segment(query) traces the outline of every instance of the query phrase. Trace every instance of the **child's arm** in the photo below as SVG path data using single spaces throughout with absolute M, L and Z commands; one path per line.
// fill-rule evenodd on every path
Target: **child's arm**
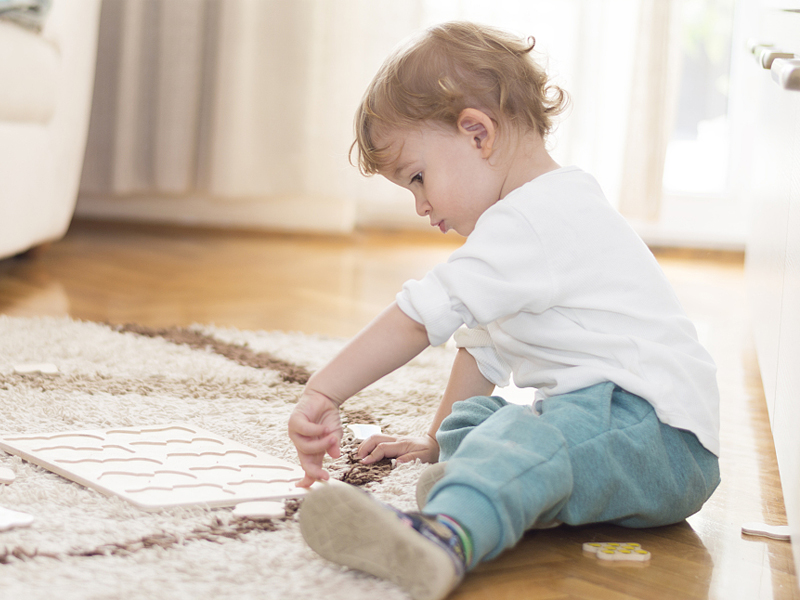
M 317 480 L 326 480 L 329 476 L 322 466 L 322 460 L 326 452 L 335 458 L 340 456 L 339 444 L 343 436 L 337 408 L 347 399 L 365 387 L 406 363 L 427 347 L 429 343 L 425 328 L 402 312 L 396 304 L 392 304 L 348 343 L 336 357 L 310 378 L 302 395 L 289 420 L 289 435 L 296 447 L 301 465 L 305 472 L 305 478 L 297 485 L 307 487 Z
M 428 433 L 422 437 L 406 437 L 398 438 L 382 435 L 371 436 L 359 446 L 357 456 L 365 464 L 371 464 L 385 457 L 397 458 L 398 462 L 408 462 L 418 458 L 424 462 L 437 462 L 439 455 L 439 447 L 435 436 L 442 422 L 450 413 L 455 402 L 476 396 L 489 396 L 493 391 L 495 386 L 482 375 L 473 356 L 466 349 L 460 348 L 455 359 L 447 386 Z

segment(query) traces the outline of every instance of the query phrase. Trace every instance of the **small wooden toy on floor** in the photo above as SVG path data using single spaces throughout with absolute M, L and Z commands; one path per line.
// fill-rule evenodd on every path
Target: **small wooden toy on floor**
M 604 543 L 598 542 L 588 542 L 583 544 L 583 552 L 595 555 L 598 559 L 606 561 L 617 561 L 646 562 L 651 558 L 651 554 L 642 548 L 640 544 L 631 542 L 608 542 Z
M 774 539 L 787 541 L 791 539 L 791 536 L 789 526 L 771 525 L 758 522 L 750 522 L 742 524 L 742 533 L 753 536 L 768 537 Z

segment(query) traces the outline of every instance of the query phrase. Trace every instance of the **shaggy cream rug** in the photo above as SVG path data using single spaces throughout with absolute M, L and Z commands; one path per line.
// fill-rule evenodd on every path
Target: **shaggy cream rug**
M 61 319 L 0 318 L 0 436 L 185 422 L 297 464 L 294 449 L 286 434 L 286 422 L 307 376 L 333 356 L 345 340 L 278 332 L 252 332 L 197 326 L 186 329 L 155 330 L 133 326 L 120 327 Z M 185 508 L 146 512 L 117 497 L 109 497 L 11 455 L 0 453 L 0 465 L 16 472 L 15 482 L 0 486 L 0 506 L 34 515 L 32 526 L 0 532 L 0 598 L 5 599 L 251 599 L 402 599 L 406 595 L 388 583 L 339 567 L 320 558 L 304 545 L 296 519 L 297 501 L 286 501 L 286 518 L 260 522 L 234 517 L 231 509 Z M 445 385 L 454 354 L 452 348 L 430 348 L 412 362 L 351 399 L 342 409 L 343 422 L 379 424 L 387 434 L 417 434 L 426 430 Z M 345 439 L 343 458 L 329 464 L 333 476 L 365 487 L 381 499 L 406 510 L 414 507 L 414 485 L 424 464 L 383 465 L 367 468 L 354 464 L 347 454 L 355 448 L 351 435 Z M 26 363 L 51 363 L 59 368 L 55 374 L 19 373 L 14 367 Z

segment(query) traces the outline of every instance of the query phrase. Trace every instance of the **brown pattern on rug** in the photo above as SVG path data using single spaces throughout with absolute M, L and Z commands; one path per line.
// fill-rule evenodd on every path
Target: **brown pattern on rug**
M 10 549 L 4 547 L 0 553 L 0 564 L 8 564 L 12 559 L 25 560 L 41 557 L 59 560 L 67 556 L 76 557 L 86 557 L 120 555 L 128 556 L 138 551 L 156 547 L 165 549 L 195 541 L 205 540 L 220 543 L 222 539 L 232 539 L 241 540 L 243 536 L 254 531 L 276 532 L 277 527 L 272 520 L 261 520 L 241 519 L 227 523 L 215 514 L 209 524 L 198 526 L 187 534 L 177 534 L 162 532 L 147 535 L 138 539 L 117 543 L 110 543 L 87 549 L 74 549 L 62 554 L 41 552 L 36 549 L 28 549 L 20 546 Z M 298 510 L 294 507 L 290 516 L 288 505 L 286 509 L 288 519 Z
M 392 470 L 392 459 L 385 458 L 371 465 L 363 465 L 356 456 L 359 443 L 347 435 L 341 446 L 342 455 L 345 460 L 344 468 L 335 475 L 338 480 L 357 486 L 363 486 L 369 483 L 382 481 Z M 364 409 L 350 409 L 342 406 L 340 412 L 343 425 L 358 423 L 359 424 L 380 425 L 379 420 L 370 412 Z
M 359 487 L 374 482 L 379 483 L 391 472 L 392 466 L 391 459 L 385 458 L 371 465 L 364 465 L 357 461 L 343 474 L 338 478 L 343 482 Z
M 369 483 L 380 482 L 392 471 L 392 459 L 385 458 L 371 465 L 363 465 L 356 456 L 357 445 L 353 444 L 342 448 L 342 453 L 346 458 L 347 462 L 347 466 L 343 472 L 337 475 L 337 479 L 346 483 L 357 486 L 363 486 Z
M 15 471 L 16 482 L 0 487 L 0 505 L 35 516 L 34 526 L 3 531 L 0 556 L 11 564 L 0 564 L 0 598 L 86 600 L 88 593 L 96 598 L 140 597 L 155 600 L 182 598 L 217 598 L 231 600 L 310 597 L 324 594 L 336 600 L 403 600 L 407 595 L 383 582 L 331 566 L 308 550 L 303 542 L 297 517 L 273 520 L 274 532 L 267 523 L 235 522 L 229 508 L 191 507 L 151 512 L 86 488 L 16 456 L 0 453 L 0 464 Z M 132 333 L 120 333 L 108 325 L 60 318 L 24 319 L 0 316 L 0 389 L 0 409 L 4 415 L 0 434 L 45 432 L 49 433 L 158 424 L 181 420 L 296 464 L 296 453 L 285 426 L 303 386 L 283 381 L 276 371 L 246 367 L 206 349 L 196 349 Z M 379 500 L 408 511 L 416 508 L 415 485 L 425 466 L 417 462 L 366 468 L 347 457 L 357 443 L 348 423 L 378 424 L 389 435 L 415 435 L 429 425 L 447 381 L 454 354 L 449 349 L 429 348 L 420 357 L 351 398 L 340 413 L 345 427 L 341 458 L 323 460 L 331 479 L 354 479 Z M 284 332 L 246 331 L 191 325 L 197 332 L 259 352 L 263 351 L 312 371 L 330 357 L 344 340 Z M 14 373 L 16 364 L 53 363 L 60 371 L 54 375 Z M 300 500 L 284 503 L 284 514 L 295 515 Z M 219 516 L 225 529 L 215 529 L 213 517 Z
M 379 421 L 368 411 L 361 409 L 350 409 L 345 407 L 341 407 L 340 412 L 343 420 L 350 424 L 379 425 Z
M 262 386 L 250 385 L 246 382 L 235 382 L 220 380 L 198 380 L 193 378 L 171 379 L 160 376 L 141 377 L 134 379 L 98 374 L 90 375 L 78 374 L 0 373 L 0 390 L 6 390 L 16 387 L 22 387 L 43 392 L 81 392 L 93 395 L 103 393 L 118 396 L 130 394 L 137 394 L 143 396 L 165 396 L 213 400 L 225 397 L 235 397 L 245 399 L 277 399 L 289 402 L 296 402 L 296 394 L 285 395 L 279 399 L 276 394 L 281 390 L 273 390 L 266 395 Z
M 181 327 L 153 328 L 135 324 L 124 324 L 122 325 L 108 325 L 114 330 L 122 333 L 127 332 L 153 338 L 160 337 L 172 343 L 187 345 L 194 349 L 204 349 L 209 350 L 241 365 L 255 368 L 272 370 L 277 372 L 284 382 L 305 385 L 310 377 L 310 372 L 304 367 L 276 358 L 265 352 L 256 352 L 245 346 L 227 343 L 212 337 L 190 329 Z

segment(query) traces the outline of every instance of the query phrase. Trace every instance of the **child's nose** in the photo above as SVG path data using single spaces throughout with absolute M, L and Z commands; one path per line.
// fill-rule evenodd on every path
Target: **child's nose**
M 431 208 L 426 199 L 418 197 L 414 200 L 416 200 L 416 211 L 418 215 L 422 217 L 427 216 L 431 212 Z

